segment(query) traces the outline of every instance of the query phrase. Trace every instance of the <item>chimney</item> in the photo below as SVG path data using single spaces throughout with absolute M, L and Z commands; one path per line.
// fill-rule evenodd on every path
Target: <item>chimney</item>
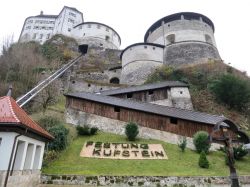
M 40 11 L 40 15 L 43 15 L 43 11 Z
M 7 96 L 11 97 L 12 91 L 12 85 L 10 85 L 9 88 L 7 95 Z

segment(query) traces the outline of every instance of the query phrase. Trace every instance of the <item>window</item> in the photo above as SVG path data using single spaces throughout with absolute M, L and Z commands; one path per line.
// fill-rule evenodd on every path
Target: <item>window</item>
M 128 93 L 127 96 L 127 98 L 132 98 L 133 97 L 133 93 Z
M 70 18 L 68 18 L 68 22 L 73 23 L 74 25 L 74 20 Z
M 51 38 L 50 37 L 50 34 L 47 34 L 46 40 L 47 39 Z
M 88 28 L 91 28 L 91 24 L 88 24 Z
M 30 20 L 26 23 L 33 23 L 33 20 Z
M 2 139 L 2 138 L 0 138 L 0 145 L 1 147 Z
M 34 26 L 33 29 L 38 30 L 40 28 L 38 26 Z
M 40 34 L 39 40 L 40 39 L 44 38 L 43 37 L 43 34 Z
M 155 50 L 155 47 L 153 47 L 153 50 Z
M 71 28 L 68 28 L 68 32 L 71 32 Z
M 100 44 L 101 48 L 103 45 L 101 42 Z
M 91 87 L 91 84 L 88 84 L 88 87 Z
M 171 34 L 166 37 L 167 43 L 168 44 L 176 43 L 175 42 L 175 34 Z
M 27 30 L 31 28 L 31 26 L 26 26 L 25 30 Z
M 32 39 L 36 39 L 36 33 L 34 33 Z
M 75 16 L 77 15 L 71 12 L 69 12 L 69 15 L 73 17 L 77 17 Z
M 109 28 L 106 28 L 106 31 L 109 32 Z
M 145 49 L 147 49 L 147 46 L 144 46 Z
M 114 107 L 114 111 L 116 112 L 120 112 L 120 107 Z
M 170 123 L 173 124 L 177 124 L 178 123 L 178 119 L 173 117 L 170 117 Z
M 102 27 L 99 25 L 97 25 L 97 28 L 100 29 Z
M 208 43 L 212 44 L 212 40 L 210 36 L 207 34 L 205 34 L 205 41 Z
M 183 91 L 180 91 L 180 94 L 183 94 Z
M 154 91 L 153 90 L 149 90 L 148 94 L 151 95 L 155 94 L 154 93 Z
M 106 42 L 107 41 L 111 38 L 110 37 L 106 35 L 105 38 Z
M 82 26 L 79 26 L 79 30 L 83 29 L 82 28 Z

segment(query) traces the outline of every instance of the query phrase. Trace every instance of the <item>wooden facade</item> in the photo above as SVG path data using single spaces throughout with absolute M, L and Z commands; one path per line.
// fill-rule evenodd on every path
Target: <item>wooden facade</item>
M 159 100 L 168 99 L 169 96 L 168 95 L 170 91 L 170 88 L 159 88 L 161 89 L 147 90 L 139 91 L 126 93 L 122 93 L 113 95 L 115 97 L 126 99 L 130 99 L 138 101 L 147 102 L 151 102 Z
M 206 131 L 209 133 L 211 133 L 214 126 L 213 124 L 200 123 L 198 122 L 181 119 L 168 116 L 159 115 L 143 111 L 135 110 L 133 108 L 129 108 L 121 107 L 109 104 L 102 103 L 82 98 L 67 97 L 66 107 L 92 114 L 122 121 L 129 122 L 134 122 L 141 126 L 168 132 L 184 136 L 191 137 L 198 131 Z

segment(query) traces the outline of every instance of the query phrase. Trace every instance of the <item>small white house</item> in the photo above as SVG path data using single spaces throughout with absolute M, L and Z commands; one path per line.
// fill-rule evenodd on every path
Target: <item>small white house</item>
M 43 156 L 44 152 L 45 142 L 52 140 L 53 136 L 51 135 L 36 123 L 26 114 L 24 110 L 20 108 L 13 98 L 7 96 L 3 97 L 0 97 L 0 186 L 6 187 L 6 186 L 10 187 L 14 186 L 25 187 L 37 186 L 39 182 L 40 178 L 40 171 L 42 164 Z

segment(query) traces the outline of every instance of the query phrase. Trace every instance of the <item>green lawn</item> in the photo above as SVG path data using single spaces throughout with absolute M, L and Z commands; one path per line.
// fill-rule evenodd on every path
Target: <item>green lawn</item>
M 160 143 L 163 145 L 169 159 L 167 160 L 115 160 L 109 159 L 87 158 L 80 157 L 79 155 L 85 141 L 118 142 L 127 142 L 126 137 L 107 133 L 99 132 L 98 135 L 87 137 L 79 137 L 71 143 L 71 144 L 65 151 L 61 152 L 59 159 L 50 164 L 47 168 L 43 168 L 41 172 L 48 174 L 65 174 L 88 175 L 115 175 L 156 176 L 229 176 L 229 170 L 225 163 L 223 153 L 219 152 L 209 153 L 208 158 L 211 167 L 208 169 L 203 169 L 199 168 L 198 163 L 199 155 L 193 151 L 187 150 L 183 154 L 176 145 L 165 143 L 161 141 L 140 139 L 136 143 Z M 239 175 L 250 175 L 250 157 L 248 156 L 241 161 L 237 161 L 236 164 L 237 171 Z

